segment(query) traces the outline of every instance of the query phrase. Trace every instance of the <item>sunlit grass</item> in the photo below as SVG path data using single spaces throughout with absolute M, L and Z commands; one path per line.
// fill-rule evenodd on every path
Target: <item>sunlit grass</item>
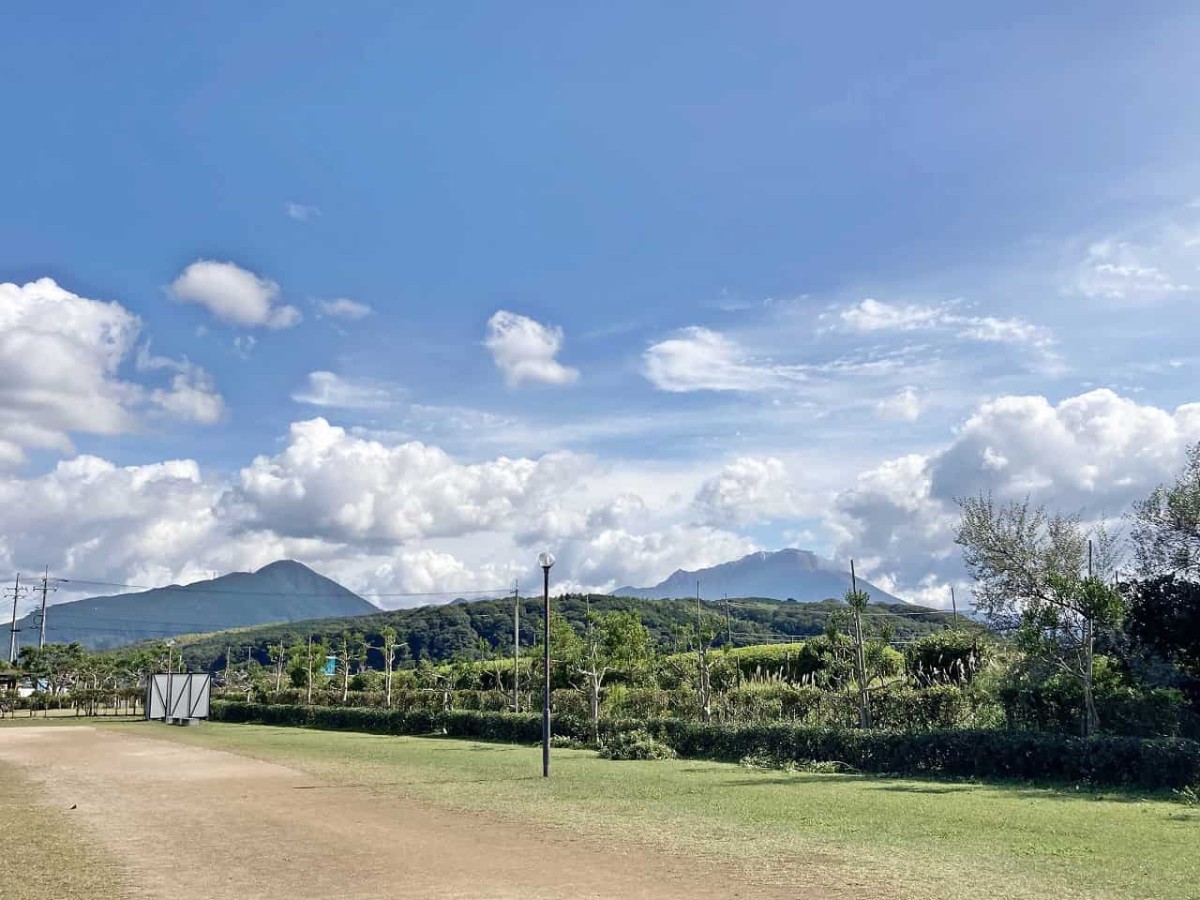
M 486 811 L 523 822 L 542 823 L 686 853 L 726 859 L 740 877 L 821 886 L 830 896 L 969 897 L 1087 897 L 1196 898 L 1200 893 L 1200 811 L 1177 803 L 1115 794 L 833 775 L 789 774 L 707 762 L 609 762 L 587 751 L 555 750 L 550 782 L 540 778 L 540 748 L 212 723 L 193 729 L 111 723 L 108 727 L 224 750 L 291 765 L 323 779 L 398 794 L 444 807 Z

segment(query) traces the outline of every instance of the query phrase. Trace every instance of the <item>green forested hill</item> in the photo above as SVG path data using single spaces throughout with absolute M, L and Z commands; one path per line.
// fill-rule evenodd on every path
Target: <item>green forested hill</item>
M 379 630 L 388 625 L 396 629 L 400 641 L 407 643 L 410 659 L 445 660 L 456 656 L 479 657 L 484 641 L 490 650 L 512 651 L 514 602 L 511 598 L 388 611 L 363 616 L 312 620 L 182 637 L 177 643 L 190 667 L 208 669 L 223 667 L 227 648 L 237 661 L 246 659 L 247 647 L 255 659 L 266 662 L 268 645 L 289 644 L 308 638 L 331 640 L 347 629 L 363 633 L 371 645 L 380 645 Z M 701 603 L 702 611 L 720 631 L 717 645 L 726 643 L 731 632 L 734 645 L 741 646 L 799 638 L 823 632 L 835 611 L 847 609 L 841 602 L 802 603 L 753 598 Z M 695 629 L 697 610 L 696 600 L 650 600 L 592 595 L 590 602 L 593 612 L 635 609 L 663 650 L 673 649 L 680 629 Z M 944 628 L 953 622 L 951 614 L 905 604 L 872 604 L 867 618 L 870 630 L 889 627 L 895 640 L 904 640 Z M 532 647 L 541 628 L 542 600 L 523 597 L 520 603 L 521 646 Z M 564 616 L 579 629 L 583 628 L 587 604 L 581 595 L 552 598 L 553 611 Z M 378 658 L 371 660 L 373 666 L 382 665 Z

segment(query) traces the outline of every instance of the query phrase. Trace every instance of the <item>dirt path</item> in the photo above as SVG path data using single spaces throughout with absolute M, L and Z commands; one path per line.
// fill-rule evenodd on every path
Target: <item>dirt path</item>
M 18 765 L 26 776 L 43 784 L 50 801 L 73 811 L 85 833 L 124 867 L 133 897 L 201 900 L 271 898 L 522 898 L 650 898 L 666 900 L 743 897 L 797 897 L 797 893 L 729 884 L 728 875 L 705 861 L 653 853 L 630 843 L 615 846 L 548 829 L 514 829 L 478 815 L 445 811 L 351 787 L 335 787 L 293 769 L 222 752 L 82 727 L 53 726 L 0 729 L 0 760 Z

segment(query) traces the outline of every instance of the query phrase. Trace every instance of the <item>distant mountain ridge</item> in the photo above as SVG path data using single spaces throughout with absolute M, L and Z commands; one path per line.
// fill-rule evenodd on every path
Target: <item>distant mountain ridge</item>
M 823 559 L 810 551 L 789 548 L 773 552 L 761 551 L 733 561 L 694 571 L 678 570 L 659 584 L 649 587 L 622 587 L 612 591 L 614 595 L 650 599 L 695 597 L 698 583 L 701 599 L 718 600 L 724 597 L 757 597 L 804 602 L 814 602 L 829 599 L 840 599 L 851 586 L 851 575 L 831 561 Z M 869 594 L 873 603 L 900 603 L 904 601 L 859 577 L 857 586 Z
M 293 560 L 278 560 L 254 572 L 233 573 L 186 585 L 175 585 L 138 592 L 90 598 L 53 605 L 47 609 L 46 641 L 58 643 L 76 641 L 91 649 L 103 649 L 145 640 L 162 639 L 177 635 L 318 618 L 355 616 L 378 612 L 378 608 L 334 581 Z M 22 646 L 37 642 L 38 615 L 35 611 L 18 622 Z

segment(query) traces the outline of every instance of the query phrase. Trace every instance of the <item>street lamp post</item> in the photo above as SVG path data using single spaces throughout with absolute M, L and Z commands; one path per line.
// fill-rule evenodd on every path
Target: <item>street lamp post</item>
M 543 713 L 543 777 L 549 777 L 551 725 L 550 696 L 551 688 L 550 651 L 550 610 L 549 587 L 549 572 L 555 561 L 555 557 L 548 551 L 543 551 L 538 558 L 538 564 L 542 567 L 544 576 L 544 690 Z

